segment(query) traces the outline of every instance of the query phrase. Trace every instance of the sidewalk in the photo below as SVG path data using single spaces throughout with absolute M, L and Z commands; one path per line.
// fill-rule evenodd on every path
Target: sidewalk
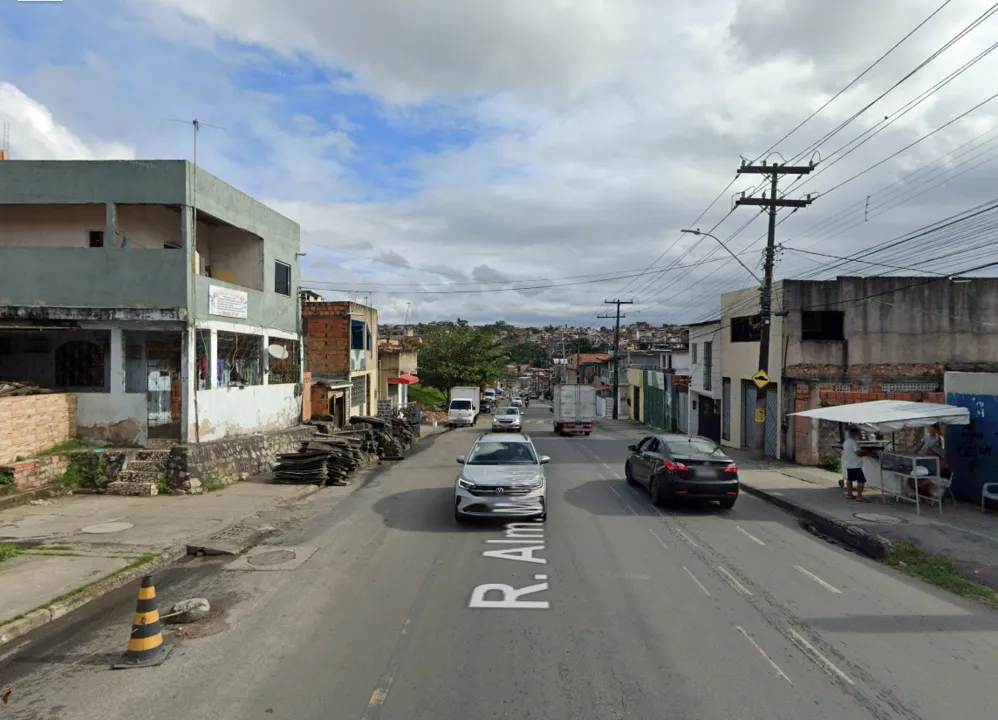
M 879 490 L 870 490 L 865 494 L 872 502 L 864 505 L 848 500 L 839 485 L 840 474 L 814 467 L 797 465 L 775 460 L 758 461 L 746 450 L 724 447 L 725 452 L 737 462 L 743 490 L 802 516 L 825 534 L 873 557 L 882 557 L 889 548 L 877 538 L 916 545 L 928 554 L 941 556 L 951 561 L 966 579 L 998 590 L 998 516 L 993 512 L 981 512 L 979 506 L 961 502 L 945 502 L 941 515 L 936 507 L 923 505 L 919 516 L 912 504 L 887 499 L 884 503 Z M 652 429 L 629 420 L 601 422 L 602 427 L 630 438 L 651 434 Z
M 287 506 L 315 492 L 318 488 L 270 484 L 268 476 L 261 476 L 206 495 L 143 498 L 101 495 L 69 495 L 0 511 L 0 548 L 20 553 L 0 562 L 0 646 L 140 577 L 168 565 L 192 551 L 236 554 L 259 541 L 287 511 Z M 350 490 L 349 486 L 328 489 L 333 492 Z

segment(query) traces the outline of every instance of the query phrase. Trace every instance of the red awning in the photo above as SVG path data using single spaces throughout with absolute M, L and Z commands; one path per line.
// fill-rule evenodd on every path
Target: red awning
M 419 382 L 419 378 L 413 375 L 404 372 L 401 376 L 388 379 L 388 385 L 411 385 Z

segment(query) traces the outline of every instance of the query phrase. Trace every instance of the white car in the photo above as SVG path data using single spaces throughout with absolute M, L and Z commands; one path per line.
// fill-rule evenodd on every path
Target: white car
M 456 459 L 463 468 L 455 484 L 455 518 L 458 522 L 475 517 L 507 517 L 547 519 L 546 493 L 546 480 L 543 465 L 550 462 L 550 457 L 538 455 L 530 438 L 522 433 L 517 435 L 501 435 L 488 433 L 481 436 L 475 443 L 467 457 L 461 456 Z
M 520 396 L 513 396 L 511 399 L 511 407 L 523 407 L 523 401 Z
M 522 432 L 522 417 L 517 407 L 509 406 L 500 408 L 493 417 L 492 426 L 493 432 L 509 431 Z

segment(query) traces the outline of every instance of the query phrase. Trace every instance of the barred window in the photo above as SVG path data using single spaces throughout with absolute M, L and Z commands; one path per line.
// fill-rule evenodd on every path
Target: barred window
M 262 385 L 262 336 L 258 335 L 225 332 L 219 331 L 217 337 L 217 383 L 220 388 L 258 385 Z
M 68 388 L 94 390 L 105 390 L 105 365 L 106 361 L 105 348 L 98 343 L 87 340 L 71 340 L 58 347 L 55 352 L 55 385 L 60 388 Z
M 268 357 L 269 369 L 269 384 L 282 384 L 297 383 L 299 379 L 299 347 L 297 341 L 270 337 L 269 341 L 271 345 L 282 346 L 287 352 L 287 358 L 279 359 L 271 355 Z

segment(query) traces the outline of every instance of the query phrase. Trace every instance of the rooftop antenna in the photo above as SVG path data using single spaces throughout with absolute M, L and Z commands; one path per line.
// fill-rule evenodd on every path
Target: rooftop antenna
M 196 117 L 191 121 L 168 118 L 160 118 L 161 120 L 192 125 L 193 131 L 193 148 L 191 182 L 191 247 L 194 253 L 197 249 L 197 212 L 196 189 L 197 165 L 197 145 L 198 135 L 202 126 L 227 131 L 223 127 L 200 122 Z M 198 404 L 198 392 L 195 388 L 194 397 L 194 418 L 195 442 L 200 442 L 200 422 Z M 192 286 L 192 299 L 196 304 L 196 282 Z M 195 272 L 200 275 L 200 262 Z M 189 322 L 194 326 L 193 314 Z M 210 381 L 206 381 L 207 387 L 210 387 Z M 197 339 L 196 326 L 195 327 L 195 340 Z M 210 347 L 209 343 L 205 342 L 205 346 Z M 200 368 L 196 371 L 200 374 Z

